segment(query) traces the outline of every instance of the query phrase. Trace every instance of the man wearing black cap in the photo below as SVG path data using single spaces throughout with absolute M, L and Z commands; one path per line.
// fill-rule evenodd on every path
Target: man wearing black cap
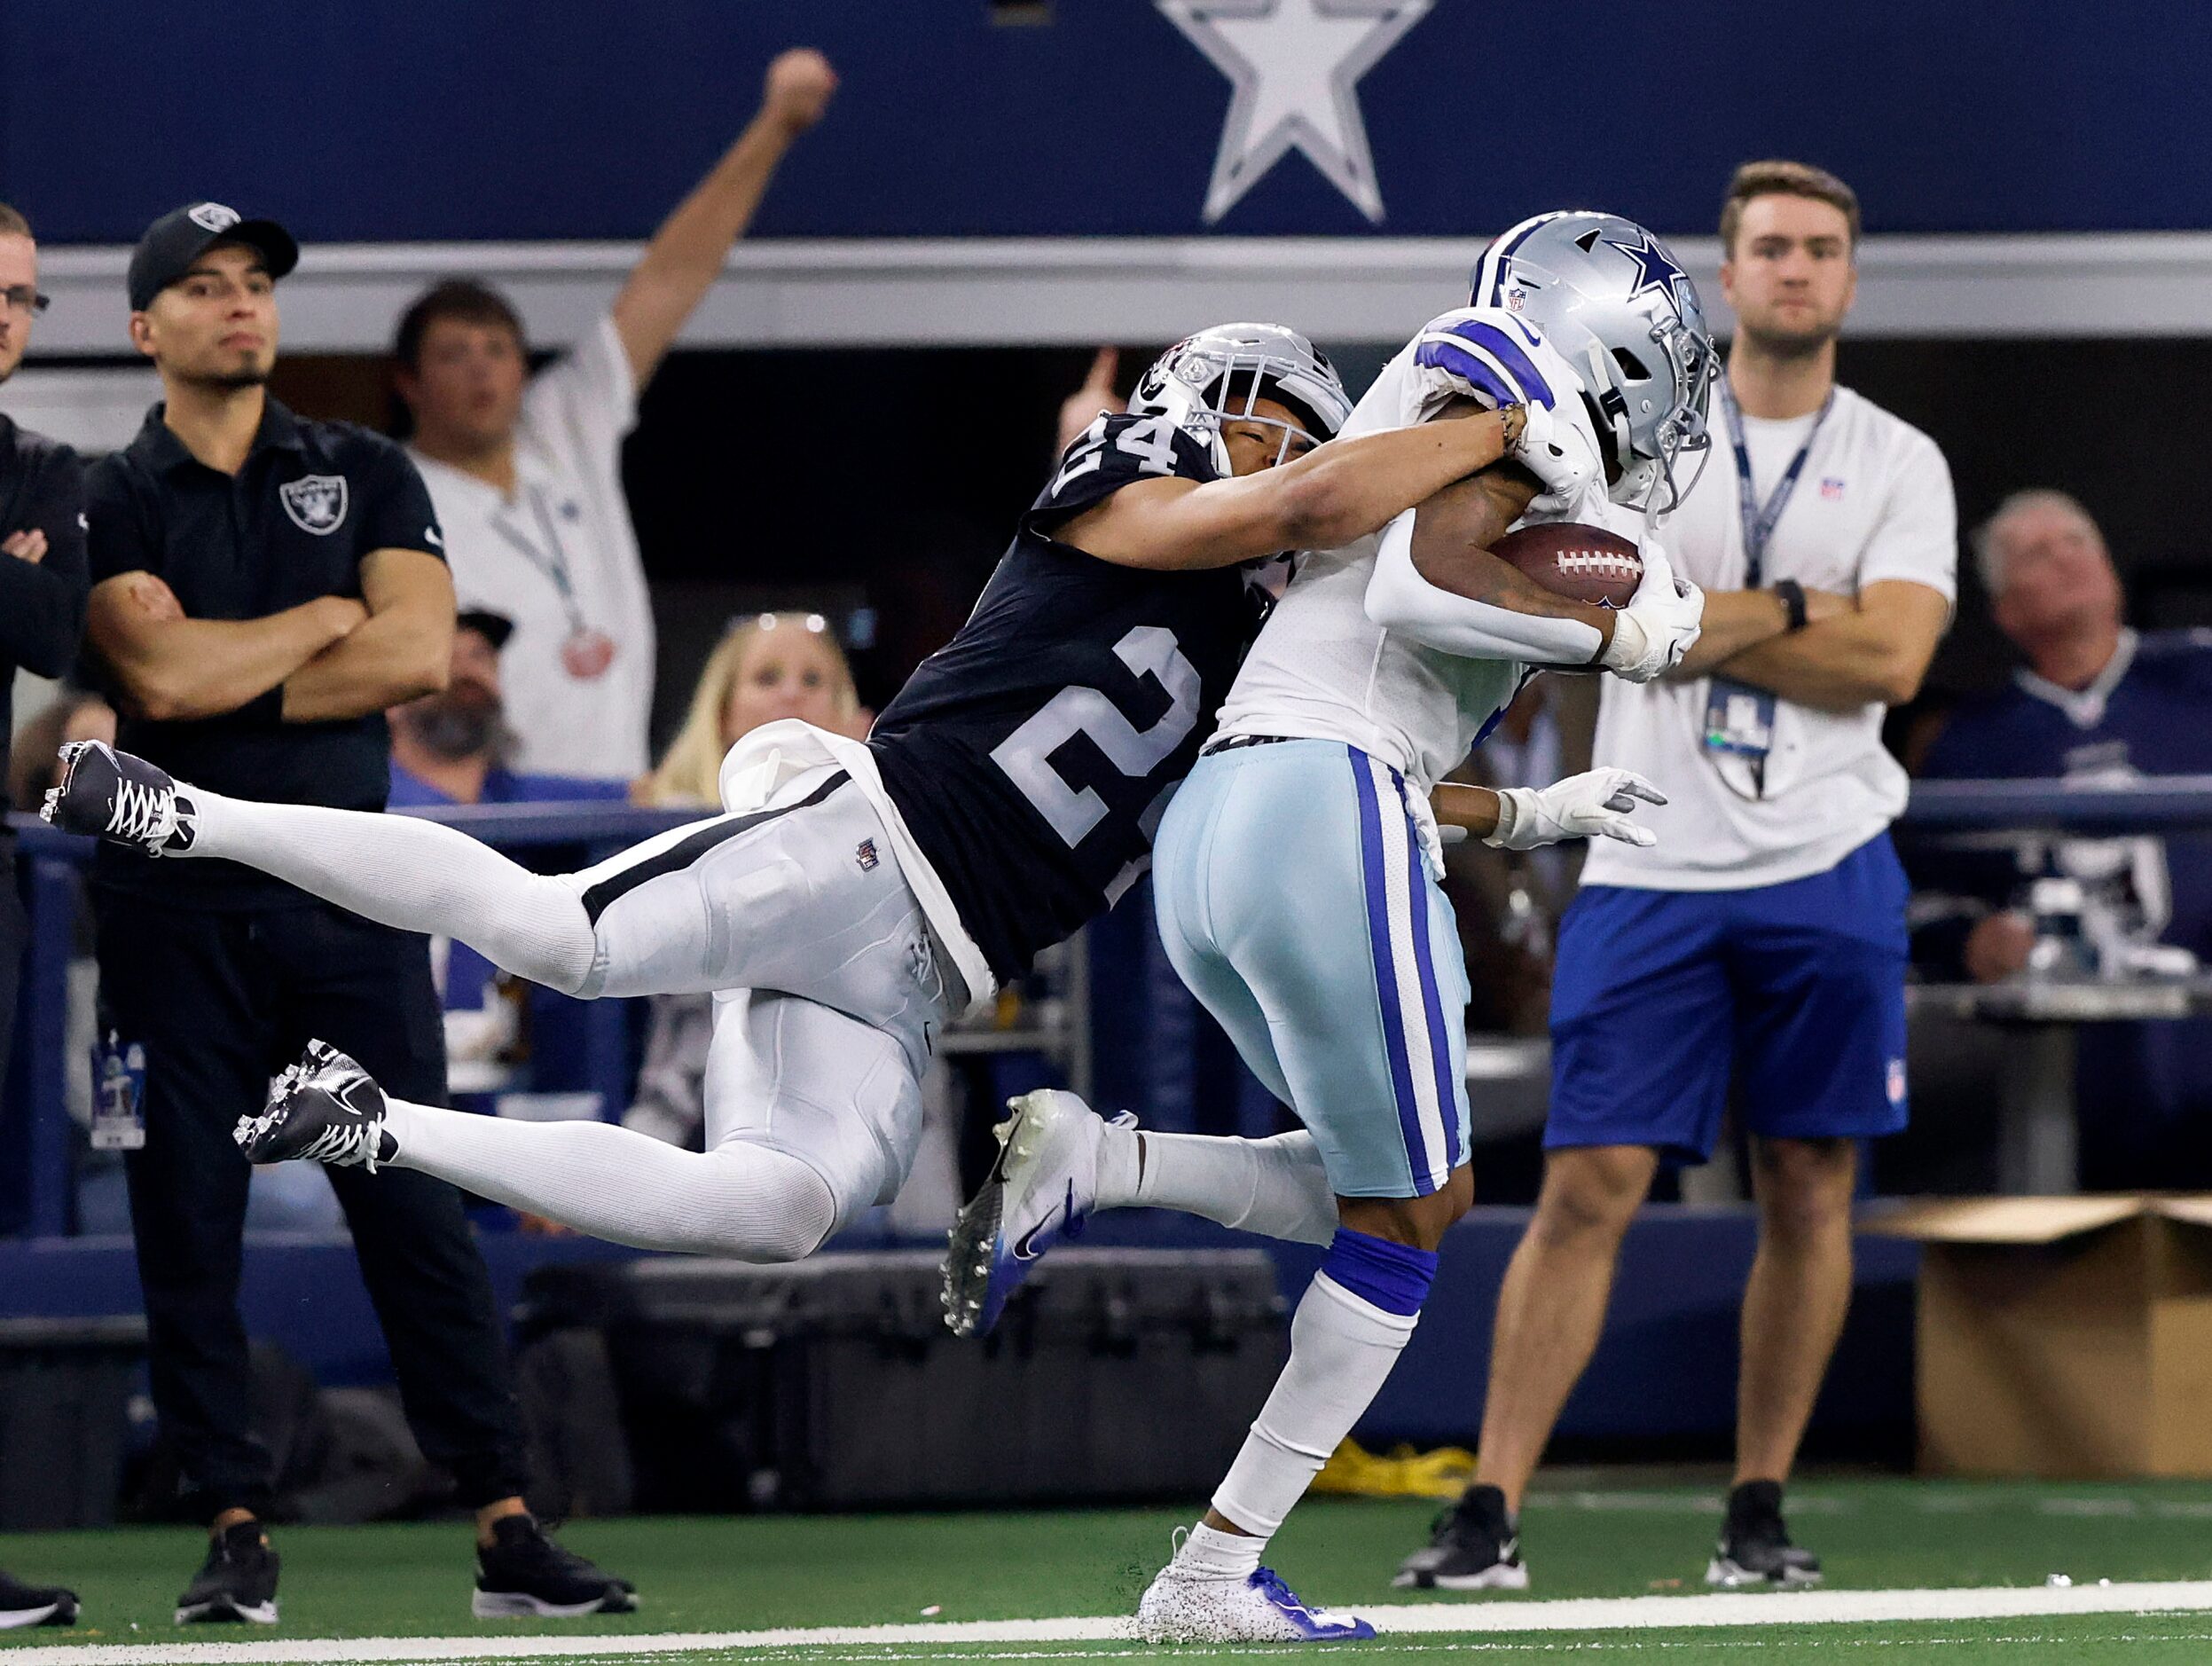
M 20 428 L 0 414 L 0 779 L 6 774 L 14 675 L 19 665 L 47 677 L 61 676 L 75 657 L 83 624 L 86 586 L 82 465 L 69 448 Z M 0 383 L 20 365 L 35 316 L 45 304 L 37 287 L 36 249 L 27 221 L 13 208 L 0 202 Z M 12 881 L 13 839 L 0 829 L 0 1081 L 5 1080 L 27 923 Z M 77 1615 L 78 1599 L 65 1589 L 27 1587 L 0 1571 L 0 1630 L 27 1624 L 71 1624 Z
M 464 609 L 457 617 L 447 687 L 391 711 L 391 807 L 619 800 L 627 797 L 626 782 L 520 772 L 510 766 L 516 743 L 503 696 L 500 651 L 514 631 L 512 620 L 495 611 Z M 468 946 L 440 936 L 432 939 L 432 960 L 438 971 L 449 1057 L 456 1065 L 494 1058 L 514 1040 L 514 1009 L 496 996 L 496 968 Z
M 297 245 L 278 224 L 200 201 L 156 220 L 129 264 L 131 340 L 161 372 L 165 396 L 131 444 L 87 471 L 91 588 L 87 635 L 133 748 L 240 790 L 296 803 L 380 810 L 388 791 L 386 709 L 445 687 L 454 601 L 427 491 L 397 446 L 357 427 L 300 420 L 266 393 L 278 333 L 273 286 L 297 263 Z M 213 862 L 174 885 L 105 859 L 93 870 L 105 1031 L 126 1057 L 142 1047 L 144 1143 L 127 1164 L 158 1412 L 176 1451 L 188 1501 L 211 1525 L 211 1553 L 179 1602 L 177 1620 L 276 1621 L 278 1562 L 259 1522 L 270 1504 L 271 1456 L 251 1435 L 247 1343 L 236 1306 L 248 1173 L 229 1135 L 306 1038 L 345 1036 L 439 1100 L 445 1091 L 443 1039 L 424 939 L 373 926 L 238 866 Z M 635 1607 L 630 1587 L 552 1544 L 524 1510 L 522 1439 L 490 1280 L 452 1188 L 412 1176 L 404 1189 L 335 1182 L 417 1439 L 478 1514 L 477 1615 L 581 1614 Z

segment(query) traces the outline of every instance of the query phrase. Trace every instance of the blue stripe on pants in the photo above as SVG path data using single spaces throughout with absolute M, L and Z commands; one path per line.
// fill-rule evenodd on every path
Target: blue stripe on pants
M 1421 846 L 1410 806 L 1402 803 L 1406 786 L 1394 769 L 1392 776 L 1400 791 L 1404 814 L 1412 933 L 1430 1046 L 1430 1059 L 1435 1080 L 1439 1120 L 1444 1132 L 1446 1172 L 1457 1168 L 1463 1156 L 1458 1149 L 1456 1121 L 1449 1112 L 1455 1099 L 1448 1069 L 1452 1053 L 1447 1041 L 1431 941 L 1429 911 L 1424 896 L 1412 880 L 1425 868 L 1426 858 Z
M 1392 1091 L 1416 1195 L 1426 1195 L 1436 1190 L 1422 1131 L 1405 1040 L 1405 1017 L 1399 996 L 1395 959 L 1392 948 L 1379 804 L 1366 755 L 1347 746 L 1346 754 L 1358 792 L 1366 908 Z

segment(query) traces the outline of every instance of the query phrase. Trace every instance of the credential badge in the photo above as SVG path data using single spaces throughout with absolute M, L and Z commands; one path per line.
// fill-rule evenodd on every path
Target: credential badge
M 289 518 L 304 531 L 319 536 L 335 531 L 343 523 L 349 505 L 348 479 L 337 475 L 310 475 L 279 487 L 280 500 Z

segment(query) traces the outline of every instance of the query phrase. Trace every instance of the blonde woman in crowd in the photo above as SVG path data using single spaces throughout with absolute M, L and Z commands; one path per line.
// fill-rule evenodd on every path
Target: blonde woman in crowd
M 864 737 L 873 715 L 861 709 L 849 664 L 821 614 L 768 611 L 733 625 L 703 667 L 685 723 L 658 766 L 643 778 L 637 795 L 640 802 L 657 805 L 710 807 L 719 803 L 718 772 L 732 744 L 753 729 L 778 719 L 797 718 L 834 733 Z
M 635 795 L 641 804 L 710 809 L 719 803 L 718 774 L 724 757 L 737 739 L 766 723 L 794 717 L 835 733 L 864 737 L 873 715 L 861 707 L 849 664 L 821 614 L 769 611 L 741 619 L 726 633 L 702 672 L 685 723 L 657 766 L 640 781 Z M 678 1145 L 697 1148 L 704 1120 L 703 1076 L 712 1026 L 711 995 L 663 995 L 651 998 L 652 1022 L 635 1100 L 624 1120 L 625 1126 Z

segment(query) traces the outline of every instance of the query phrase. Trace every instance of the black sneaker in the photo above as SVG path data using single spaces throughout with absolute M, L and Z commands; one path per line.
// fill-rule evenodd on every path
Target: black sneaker
M 1494 1486 L 1475 1485 L 1436 1518 L 1430 1544 L 1406 1557 L 1392 1583 L 1395 1587 L 1457 1591 L 1526 1590 L 1529 1583 L 1528 1571 L 1518 1557 L 1518 1521 L 1507 1511 L 1502 1491 Z
M 1771 1481 L 1755 1481 L 1739 1483 L 1730 1494 L 1724 1529 L 1705 1577 L 1707 1584 L 1723 1589 L 1802 1588 L 1820 1584 L 1822 1577 L 1818 1558 L 1791 1543 L 1781 1513 L 1782 1483 Z
M 478 1571 L 471 1609 L 477 1618 L 521 1617 L 569 1618 L 596 1613 L 631 1613 L 638 1608 L 634 1585 L 557 1544 L 529 1515 L 511 1515 L 493 1522 L 494 1544 L 478 1549 Z
M 299 1063 L 287 1068 L 272 1084 L 264 1112 L 239 1119 L 232 1138 L 251 1163 L 305 1159 L 336 1167 L 364 1167 L 372 1174 L 396 1153 L 396 1143 L 384 1130 L 384 1096 L 369 1074 L 349 1056 L 319 1041 L 312 1041 Z
M 193 841 L 195 813 L 190 798 L 180 792 L 174 779 L 156 766 L 98 741 L 69 743 L 59 750 L 62 766 L 58 785 L 47 791 L 40 813 L 46 821 L 66 831 L 95 836 L 156 856 L 188 852 Z
M 74 1624 L 79 1613 L 79 1600 L 74 1592 L 59 1587 L 35 1587 L 24 1584 L 4 1571 L 0 1571 L 0 1630 L 44 1625 L 63 1626 Z
M 280 1558 L 270 1546 L 258 1520 L 236 1523 L 215 1536 L 206 1562 L 178 1600 L 176 1623 L 247 1623 L 274 1625 L 278 1616 L 277 1592 Z

